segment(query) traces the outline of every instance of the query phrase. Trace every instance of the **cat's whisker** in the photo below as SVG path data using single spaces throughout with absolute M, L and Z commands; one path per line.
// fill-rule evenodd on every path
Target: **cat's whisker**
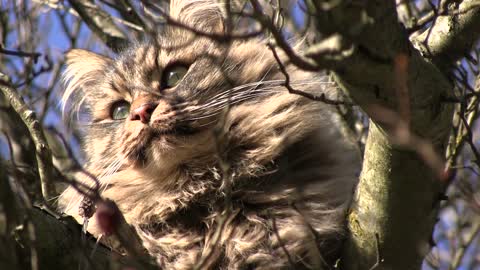
M 208 111 L 208 113 L 200 116 L 187 118 L 181 121 L 191 121 L 198 120 L 210 117 L 215 115 L 228 106 L 234 105 L 243 101 L 244 101 L 262 96 L 267 96 L 272 93 L 277 93 L 285 90 L 280 89 L 276 86 L 269 86 L 271 87 L 257 88 L 253 87 L 252 90 L 245 91 L 236 93 L 228 98 L 222 98 L 212 99 L 212 101 L 201 106 L 197 106 L 193 109 L 190 107 L 183 111 L 179 111 L 179 113 L 199 114 L 197 113 Z M 221 96 L 225 96 L 224 92 Z M 214 110 L 210 109 L 214 108 Z
M 208 114 L 197 117 L 192 118 L 182 119 L 182 121 L 186 122 L 199 120 L 211 117 L 216 115 L 220 112 L 218 111 Z
M 269 82 L 260 82 L 252 83 L 241 85 L 231 89 L 225 91 L 211 98 L 213 99 L 221 97 L 227 95 L 227 96 L 238 92 L 244 91 L 245 88 L 247 88 L 251 87 L 251 89 L 244 92 L 247 92 L 254 89 L 262 89 L 257 87 L 264 85 L 268 87 L 269 86 L 277 86 L 281 85 L 282 81 L 271 81 Z
M 227 104 L 232 105 L 236 104 L 242 101 L 268 94 L 282 92 L 287 90 L 283 88 L 278 88 L 278 84 L 274 86 L 271 86 L 262 88 L 258 88 L 252 87 L 252 89 L 246 91 L 235 93 L 227 97 L 228 93 L 224 93 L 217 95 L 209 102 L 201 106 L 196 106 L 192 108 L 192 106 L 188 106 L 188 102 L 183 103 L 187 107 L 183 110 L 179 110 L 178 113 L 188 113 L 192 114 L 208 110 L 216 107 L 219 109 L 214 111 L 216 112 L 226 107 Z M 307 85 L 318 84 L 317 82 L 313 81 L 308 81 L 306 82 L 295 82 L 290 85 L 295 86 L 303 86 Z M 188 120 L 196 120 L 208 117 L 215 115 L 215 113 L 211 113 L 211 114 L 197 118 L 191 118 Z M 283 83 L 283 81 L 274 81 L 275 83 L 279 82 Z M 242 86 L 239 90 L 244 90 Z M 249 87 L 254 84 L 248 84 Z M 259 85 L 259 83 L 255 83 L 255 85 Z
M 255 92 L 265 92 L 265 89 L 260 90 L 260 89 L 254 87 L 254 88 L 251 89 L 246 91 L 241 92 L 231 93 L 230 95 L 226 95 L 220 96 L 216 98 L 212 98 L 213 101 L 220 99 L 233 99 L 238 96 L 248 95 L 249 94 Z M 209 104 L 208 103 L 204 105 L 204 106 Z
M 267 93 L 275 93 L 287 91 L 285 88 L 281 87 L 285 82 L 284 80 L 272 80 L 268 81 L 260 81 L 241 85 L 225 91 L 210 98 L 211 101 L 201 105 L 190 106 L 191 102 L 184 102 L 175 105 L 178 114 L 186 113 L 190 113 L 192 114 L 202 112 L 214 107 L 222 106 L 226 104 L 232 105 L 250 98 L 254 98 L 260 96 L 252 94 Z M 308 80 L 302 80 L 292 81 L 289 85 L 297 87 L 309 85 L 318 85 L 319 81 L 310 79 Z M 325 84 L 333 84 L 333 82 L 325 82 Z M 182 106 L 185 108 L 178 108 Z M 246 90 L 248 87 L 251 89 Z M 258 87 L 263 85 L 263 87 Z
M 109 166 L 108 166 L 104 169 L 102 174 L 100 174 L 98 178 L 100 180 L 105 177 L 111 175 L 114 170 L 115 172 L 115 168 L 119 165 L 118 164 L 122 159 L 122 157 L 113 156 L 108 162 L 110 162 Z
M 211 121 L 210 121 L 206 123 L 202 124 L 197 127 L 200 127 L 198 128 L 203 127 L 209 126 L 217 121 L 213 120 Z
M 108 188 L 110 181 L 110 176 L 111 176 L 117 172 L 121 167 L 122 166 L 125 159 L 124 157 L 120 157 L 112 163 L 112 165 L 109 171 L 101 177 L 98 179 L 101 180 L 104 178 L 107 178 L 107 181 L 102 182 L 103 187 L 101 191 L 101 193 L 106 192 L 104 191 Z
M 234 105 L 237 103 L 247 100 L 257 97 L 262 95 L 253 95 L 249 96 L 246 96 L 240 99 L 239 99 L 232 101 L 222 101 L 224 102 L 218 104 L 219 106 L 214 107 L 214 110 L 212 110 L 208 111 L 208 114 L 202 115 L 197 117 L 182 119 L 182 121 L 192 121 L 204 119 L 218 114 L 219 113 L 228 106 Z M 204 108 L 204 110 L 208 109 L 209 108 Z
M 225 91 L 221 93 L 209 98 L 211 101 L 215 101 L 221 99 L 228 99 L 235 95 L 236 94 L 244 92 L 246 92 L 244 89 L 247 87 L 242 87 L 242 88 L 235 91 Z M 208 103 L 202 105 L 204 106 L 209 104 Z M 256 86 L 252 87 L 255 88 Z M 249 87 L 251 87 L 250 85 Z
M 228 95 L 232 96 L 233 93 L 237 93 L 243 91 L 243 93 L 248 93 L 254 91 L 266 91 L 274 89 L 279 89 L 274 92 L 286 91 L 284 88 L 278 88 L 278 86 L 282 86 L 284 84 L 284 80 L 274 80 L 270 81 L 266 81 L 247 84 L 236 87 L 223 92 L 214 96 L 210 99 L 217 99 Z M 312 85 L 317 84 L 320 82 L 308 80 L 306 81 L 296 81 L 290 82 L 290 86 L 297 86 Z M 253 87 L 249 90 L 243 90 L 247 87 Z M 257 87 L 262 85 L 266 85 L 263 87 Z
M 243 91 L 245 88 L 252 87 L 252 89 L 259 86 L 263 84 L 267 85 L 270 84 L 268 83 L 282 85 L 280 84 L 284 81 L 280 80 L 273 80 L 269 81 L 259 81 L 251 83 L 249 83 L 238 86 L 235 87 L 222 92 L 212 97 L 211 98 L 211 99 L 215 99 L 222 96 L 231 94 L 238 91 Z
M 272 80 L 270 81 L 260 81 L 252 83 L 242 85 L 223 92 L 211 98 L 212 101 L 205 104 L 194 109 L 189 108 L 188 112 L 192 114 L 197 113 L 202 111 L 206 111 L 212 108 L 216 108 L 213 111 L 211 110 L 206 114 L 200 116 L 187 118 L 181 121 L 193 121 L 207 118 L 215 115 L 228 106 L 233 105 L 246 100 L 258 97 L 264 95 L 274 93 L 280 91 L 274 90 L 285 81 L 281 80 Z M 267 85 L 262 88 L 257 88 L 262 85 Z M 249 91 L 244 89 L 250 87 Z
M 104 170 L 106 171 L 110 170 L 109 168 L 113 166 L 117 166 L 114 164 L 117 162 L 117 158 L 116 156 L 112 156 L 105 161 L 105 163 L 108 163 L 113 160 L 113 162 Z M 72 197 L 67 203 L 66 206 L 65 211 L 69 211 L 73 208 L 71 207 L 77 207 L 77 205 L 73 199 Z M 99 184 L 101 187 L 102 183 L 102 178 L 105 177 L 106 173 L 105 172 L 98 176 L 97 178 L 100 183 Z M 93 188 L 96 185 L 95 182 L 90 182 L 89 184 L 88 182 L 89 188 Z M 102 192 L 105 190 L 101 191 Z
M 175 110 L 181 110 L 185 108 L 187 108 L 191 106 L 195 106 L 191 104 L 194 102 L 188 101 L 184 101 L 186 102 L 176 103 L 174 104 L 173 107 Z
M 125 159 L 125 158 L 121 157 L 123 158 L 120 158 L 116 161 L 112 167 L 107 173 L 105 176 L 109 176 L 115 173 L 120 167 Z
M 229 100 L 234 101 L 236 98 L 244 96 L 250 94 L 248 93 L 252 93 L 252 91 L 248 90 L 249 91 L 245 91 L 229 95 L 225 94 L 225 93 L 220 96 L 215 97 L 211 98 L 211 101 L 198 107 L 200 108 L 198 109 L 203 109 L 215 106 L 216 103 L 221 102 L 228 102 Z M 226 98 L 223 96 L 227 96 Z
M 188 112 L 191 114 L 195 114 L 207 112 L 207 113 L 218 112 L 225 108 L 225 107 L 230 106 L 249 99 L 260 96 L 261 95 L 251 95 L 249 96 L 245 96 L 238 98 L 234 100 L 225 100 L 217 101 L 216 103 L 210 104 L 209 105 L 197 110 Z M 196 119 L 205 118 L 205 116 L 204 115 L 199 118 L 188 118 L 191 119 Z M 209 114 L 207 117 L 210 116 Z M 215 114 L 210 114 L 213 115 Z
M 272 93 L 277 92 L 275 91 L 250 91 L 248 92 L 240 93 L 234 96 L 232 96 L 228 98 L 213 100 L 211 102 L 207 103 L 200 107 L 200 109 L 207 109 L 211 107 L 215 107 L 217 105 L 226 103 L 231 102 L 232 104 L 236 102 L 238 99 L 246 97 L 256 97 L 253 94 Z

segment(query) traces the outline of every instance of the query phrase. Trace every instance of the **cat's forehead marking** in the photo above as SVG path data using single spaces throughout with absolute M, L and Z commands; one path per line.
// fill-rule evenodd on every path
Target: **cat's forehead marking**
M 164 61 L 162 60 L 166 57 L 165 53 L 153 46 L 139 46 L 128 51 L 117 60 L 115 64 L 115 69 L 122 78 L 123 81 L 133 84 L 144 83 L 152 79 L 156 79 L 158 78 L 153 78 L 154 72 L 159 73 L 164 66 Z
M 145 43 L 127 51 L 116 60 L 113 66 L 110 78 L 113 85 L 112 90 L 123 95 L 127 93 L 131 95 L 146 89 L 149 91 L 155 91 L 159 89 L 163 71 L 168 65 L 179 62 L 189 65 L 193 63 L 197 53 L 193 48 L 171 49 L 162 48 L 160 44 Z
M 114 99 L 123 98 L 127 98 L 129 95 L 128 81 L 125 77 L 122 70 L 114 66 L 114 68 L 112 69 L 107 77 L 107 80 L 104 85 L 104 90 L 102 91 L 107 97 L 116 98 Z

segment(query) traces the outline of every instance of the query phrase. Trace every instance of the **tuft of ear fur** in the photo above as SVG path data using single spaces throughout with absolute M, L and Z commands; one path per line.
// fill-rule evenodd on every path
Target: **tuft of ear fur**
M 222 13 L 222 7 L 220 1 L 208 0 L 170 0 L 170 10 L 169 14 L 171 18 L 190 27 L 208 32 L 217 33 L 223 33 L 225 27 L 224 24 L 224 17 Z
M 65 113 L 66 104 L 73 96 L 82 97 L 78 100 L 73 100 L 77 109 L 83 102 L 85 98 L 85 93 L 79 95 L 77 91 L 83 91 L 97 82 L 101 77 L 102 79 L 106 69 L 112 63 L 112 59 L 86 50 L 76 49 L 72 49 L 66 53 L 65 57 L 66 59 L 66 69 L 64 73 L 64 80 L 66 85 L 66 89 L 62 98 L 62 112 Z

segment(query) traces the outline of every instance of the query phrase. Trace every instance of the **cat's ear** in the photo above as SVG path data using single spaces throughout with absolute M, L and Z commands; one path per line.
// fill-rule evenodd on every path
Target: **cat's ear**
M 170 0 L 170 9 L 169 16 L 173 19 L 192 28 L 219 34 L 225 32 L 225 23 L 224 16 L 222 12 L 222 7 L 219 1 L 211 0 Z
M 105 72 L 112 63 L 112 59 L 86 50 L 78 49 L 72 49 L 66 53 L 65 57 L 66 67 L 64 74 L 64 80 L 66 83 L 66 89 L 62 97 L 63 109 L 65 109 L 65 105 L 72 96 L 81 97 L 81 102 L 78 100 L 74 100 L 73 103 L 82 103 L 88 93 L 85 92 L 87 88 L 95 90 L 92 86 L 96 84 L 104 78 Z M 84 93 L 75 93 L 81 91 Z
M 66 53 L 65 57 L 65 61 L 67 66 L 65 73 L 66 77 L 72 78 L 76 78 L 87 77 L 97 75 L 103 71 L 107 67 L 111 64 L 112 60 L 109 58 L 86 50 L 78 49 L 72 49 Z

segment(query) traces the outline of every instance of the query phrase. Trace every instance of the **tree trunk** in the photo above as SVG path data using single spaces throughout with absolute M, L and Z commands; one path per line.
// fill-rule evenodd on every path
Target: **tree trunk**
M 311 1 L 309 5 L 317 10 L 317 29 L 324 35 L 340 34 L 340 38 L 323 40 L 329 45 L 320 43 L 312 46 L 306 54 L 317 63 L 333 70 L 338 84 L 371 118 L 370 126 L 360 181 L 348 217 L 350 234 L 346 243 L 341 261 L 342 269 L 350 270 L 371 269 L 420 269 L 423 258 L 430 248 L 429 240 L 433 230 L 443 184 L 441 180 L 447 178 L 435 157 L 443 157 L 452 121 L 453 105 L 442 101 L 446 97 L 453 96 L 453 84 L 448 76 L 456 60 L 471 49 L 472 44 L 478 39 L 479 31 L 471 30 L 479 25 L 480 14 L 478 7 L 466 12 L 443 17 L 435 23 L 430 35 L 436 37 L 433 43 L 423 42 L 425 35 L 418 36 L 414 43 L 434 46 L 435 50 L 429 51 L 422 47 L 422 54 L 414 48 L 405 29 L 398 20 L 394 1 L 366 1 L 359 3 L 345 1 L 327 10 L 322 10 L 322 1 Z M 470 6 L 474 1 L 463 1 L 461 8 Z M 455 39 L 471 41 L 466 44 L 453 43 Z

